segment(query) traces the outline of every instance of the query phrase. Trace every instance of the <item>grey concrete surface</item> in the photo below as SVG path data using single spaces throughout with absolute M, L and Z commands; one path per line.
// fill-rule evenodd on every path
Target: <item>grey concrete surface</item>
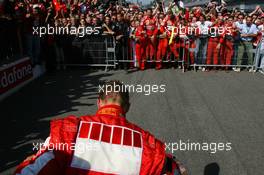
M 32 154 L 32 142 L 42 141 L 49 134 L 49 121 L 55 118 L 64 117 L 70 114 L 79 116 L 95 112 L 98 85 L 107 80 L 114 79 L 120 80 L 127 84 L 142 85 L 159 85 L 164 84 L 166 91 L 162 93 L 153 93 L 148 96 L 143 93 L 131 93 L 131 108 L 127 116 L 128 120 L 151 132 L 170 146 L 174 143 L 174 149 L 180 142 L 191 143 L 231 143 L 231 151 L 218 150 L 215 154 L 204 150 L 173 150 L 174 155 L 188 167 L 191 175 L 217 175 L 217 168 L 221 169 L 219 175 L 244 175 L 263 174 L 264 151 L 263 147 L 264 143 L 264 76 L 260 74 L 253 74 L 246 72 L 237 73 L 213 72 L 206 73 L 202 72 L 190 72 L 182 73 L 178 70 L 169 69 L 157 71 L 153 70 L 139 71 L 108 71 L 68 70 L 63 72 L 59 72 L 54 76 L 44 76 L 33 82 L 1 103 L 1 118 L 0 131 L 1 135 L 0 160 L 0 174 L 11 174 L 15 166 L 24 159 L 27 155 Z M 166 151 L 172 152 L 171 148 Z

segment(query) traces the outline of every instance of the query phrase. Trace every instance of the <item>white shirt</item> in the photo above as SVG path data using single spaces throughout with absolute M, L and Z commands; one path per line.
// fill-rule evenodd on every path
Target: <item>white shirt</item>
M 258 29 L 255 24 L 251 24 L 251 26 L 246 25 L 248 24 L 244 24 L 242 25 L 241 34 L 256 34 L 258 33 Z M 253 38 L 251 37 L 242 37 L 241 39 L 244 41 L 252 41 Z
M 259 24 L 258 29 L 261 33 L 262 31 L 262 35 L 264 38 L 264 24 L 260 25 Z
M 237 22 L 235 22 L 236 27 L 240 30 L 242 30 L 242 25 L 243 27 L 244 22 L 240 23 L 238 20 Z
M 264 50 L 264 24 L 263 24 L 259 26 L 258 27 L 259 31 L 262 32 L 261 47 L 260 45 L 261 50 Z
M 197 23 L 196 21 L 196 24 L 201 32 L 201 34 L 208 35 L 209 31 L 209 27 L 212 26 L 212 22 L 208 21 L 206 21 L 203 23 L 202 24 L 199 20 Z

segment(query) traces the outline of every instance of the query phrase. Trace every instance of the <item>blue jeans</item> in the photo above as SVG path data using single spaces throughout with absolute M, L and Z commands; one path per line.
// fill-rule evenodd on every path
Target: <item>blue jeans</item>
M 201 38 L 197 39 L 197 49 L 198 47 L 197 57 L 195 59 L 195 63 L 198 64 L 205 64 L 206 62 L 207 47 L 208 43 L 208 39 L 206 38 Z

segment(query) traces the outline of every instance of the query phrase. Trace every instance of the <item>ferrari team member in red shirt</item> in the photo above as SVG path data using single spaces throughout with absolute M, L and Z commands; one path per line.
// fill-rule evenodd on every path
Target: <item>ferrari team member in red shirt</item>
M 168 43 L 168 39 L 166 33 L 166 28 L 164 18 L 164 14 L 160 14 L 159 16 L 158 25 L 158 33 L 157 31 L 158 45 L 157 56 L 156 65 L 156 69 L 161 69 L 162 67 L 162 59 L 163 61 L 166 55 Z
M 136 21 L 135 24 L 136 29 L 135 30 L 135 42 L 136 42 L 135 46 L 136 54 L 136 58 L 138 65 L 141 71 L 145 69 L 146 55 L 145 51 L 146 47 L 146 33 L 143 26 L 142 25 L 141 26 L 139 21 Z
M 125 86 L 118 81 L 110 81 L 100 88 L 98 102 L 98 110 L 95 115 L 87 116 L 83 116 L 79 118 L 71 116 L 61 119 L 51 120 L 50 137 L 46 140 L 45 145 L 36 155 L 32 156 L 19 165 L 14 174 L 19 175 L 107 175 L 119 174 L 126 175 L 150 175 L 173 174 L 186 175 L 186 170 L 169 155 L 165 154 L 165 144 L 158 140 L 151 134 L 126 120 L 126 114 L 129 109 L 129 94 L 127 90 L 124 90 Z
M 236 27 L 234 26 L 233 19 L 232 17 L 228 17 L 226 22 L 225 25 L 225 31 L 222 38 L 221 37 L 220 42 L 218 46 L 217 46 L 218 48 L 221 47 L 220 54 L 220 56 L 221 64 L 226 65 L 231 65 L 232 63 L 232 59 L 234 52 L 234 38 L 237 34 L 236 31 Z M 230 68 L 228 67 L 224 68 L 227 70 Z
M 156 19 L 153 15 L 152 9 L 148 9 L 146 13 L 146 15 L 142 22 L 142 24 L 145 28 L 147 36 L 146 41 L 146 55 L 147 59 L 151 60 L 152 62 L 156 56 L 156 44 L 157 46 L 156 36 L 157 30 Z
M 169 42 L 168 44 L 170 49 L 167 56 L 169 56 L 166 58 L 168 58 L 173 54 L 176 59 L 180 58 L 179 57 L 179 45 L 176 40 L 176 38 L 178 34 L 178 30 L 177 30 L 178 28 L 176 24 L 177 24 L 176 18 L 173 14 L 169 14 L 171 15 L 167 16 L 168 20 L 166 20 L 166 29 L 167 35 Z
M 217 47 L 220 41 L 221 35 L 219 35 L 219 28 L 222 27 L 223 27 L 223 17 L 221 16 L 219 16 L 213 23 L 211 27 L 209 29 L 210 36 L 208 40 L 207 55 L 206 61 L 207 65 L 211 65 L 212 63 L 212 59 L 214 65 L 218 65 L 219 63 L 219 55 L 220 47 Z M 209 70 L 208 68 L 207 70 Z

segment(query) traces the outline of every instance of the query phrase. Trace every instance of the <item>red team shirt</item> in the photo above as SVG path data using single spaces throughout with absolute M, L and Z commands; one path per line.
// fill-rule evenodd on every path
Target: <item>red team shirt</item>
M 156 19 L 155 17 L 149 18 L 151 17 L 145 17 L 147 18 L 143 19 L 143 26 L 145 26 L 147 36 L 152 36 L 154 35 L 156 30 L 157 30 Z

